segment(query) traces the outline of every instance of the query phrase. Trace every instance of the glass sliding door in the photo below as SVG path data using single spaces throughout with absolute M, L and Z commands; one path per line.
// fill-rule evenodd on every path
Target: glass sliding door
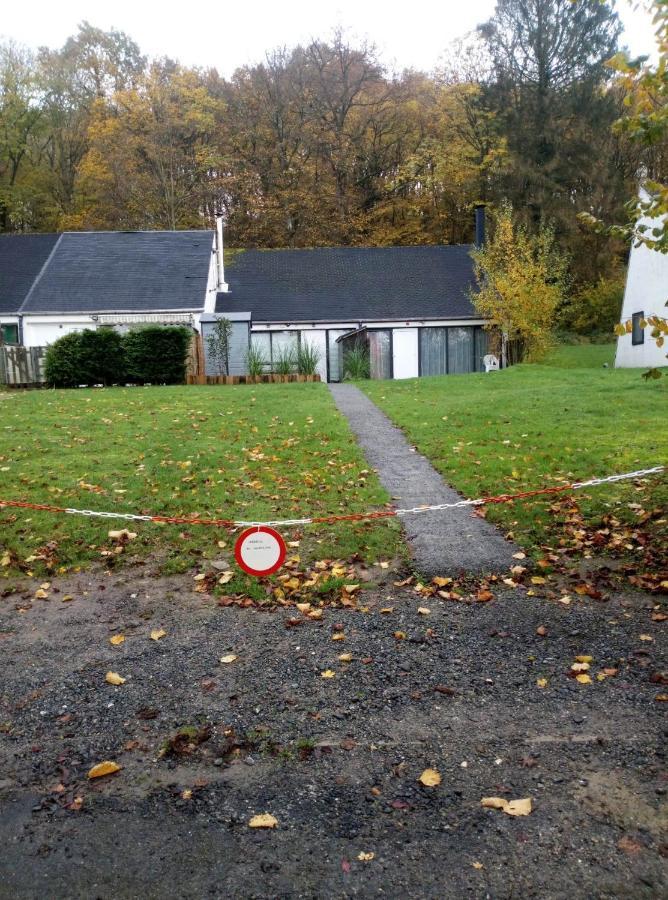
M 448 327 L 448 374 L 461 374 L 473 371 L 474 355 L 474 340 L 472 327 L 457 327 Z
M 475 351 L 475 372 L 484 372 L 484 367 L 483 358 L 488 352 L 488 333 L 483 327 L 479 326 L 474 329 Z
M 368 338 L 370 369 L 370 377 L 373 379 L 392 379 L 391 342 L 391 334 L 390 330 L 370 330 L 367 332 Z
M 328 382 L 339 382 L 341 379 L 341 345 L 337 343 L 337 338 L 344 334 L 348 333 L 351 329 L 343 329 L 339 330 L 328 330 L 327 335 Z
M 442 375 L 447 373 L 447 329 L 443 327 L 426 327 L 420 329 L 420 342 L 419 346 L 420 356 L 420 375 L 424 376 L 435 375 Z

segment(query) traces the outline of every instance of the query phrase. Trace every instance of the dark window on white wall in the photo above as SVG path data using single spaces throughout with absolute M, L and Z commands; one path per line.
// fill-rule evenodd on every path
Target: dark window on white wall
M 644 343 L 644 329 L 641 324 L 644 319 L 644 312 L 640 312 L 632 314 L 632 345 L 640 345 Z

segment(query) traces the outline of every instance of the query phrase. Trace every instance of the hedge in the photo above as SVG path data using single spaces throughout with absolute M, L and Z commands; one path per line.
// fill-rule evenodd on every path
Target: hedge
M 73 333 L 64 336 L 48 347 L 45 360 L 45 377 L 47 382 L 57 387 L 72 387 L 80 385 L 139 383 L 181 383 L 185 381 L 188 350 L 192 332 L 184 327 L 151 326 L 130 331 L 123 335 L 109 327 Z

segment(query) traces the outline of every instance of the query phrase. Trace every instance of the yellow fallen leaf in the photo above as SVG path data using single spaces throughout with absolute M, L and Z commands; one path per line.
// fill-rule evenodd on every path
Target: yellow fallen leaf
M 602 681 L 606 679 L 607 675 L 603 672 L 598 672 L 600 673 L 597 673 L 596 677 L 598 681 Z
M 589 662 L 577 662 L 571 665 L 571 670 L 575 672 L 585 672 L 589 670 L 590 666 Z
M 193 580 L 198 581 L 202 581 L 206 579 L 206 574 L 204 573 L 198 573 L 198 574 L 194 576 Z
M 295 605 L 298 610 L 303 613 L 308 612 L 311 608 L 311 604 L 309 603 L 296 603 Z
M 372 861 L 375 857 L 375 852 L 360 852 L 356 858 L 360 861 Z
M 345 586 L 344 584 L 344 589 L 347 593 L 351 594 L 358 590 L 359 590 L 360 586 L 359 584 L 346 584 Z
M 503 811 L 507 814 L 513 816 L 525 816 L 530 814 L 532 810 L 532 802 L 530 798 L 521 799 L 509 801 Z
M 481 801 L 481 805 L 485 808 L 500 809 L 505 809 L 507 805 L 508 801 L 503 798 L 495 797 L 483 797 Z
M 126 683 L 126 679 L 117 673 L 112 671 L 108 671 L 105 676 L 105 681 L 112 685 L 118 686 Z
M 340 641 L 345 639 L 345 637 L 344 633 L 340 632 L 336 632 L 331 637 L 332 641 Z
M 254 816 L 250 819 L 248 824 L 250 828 L 276 828 L 278 825 L 278 820 L 272 815 L 268 813 L 260 814 Z
M 380 610 L 381 615 L 382 614 L 389 614 L 393 613 L 394 609 L 394 607 L 385 607 Z
M 162 639 L 168 633 L 162 629 L 153 629 L 150 634 L 150 638 L 155 641 Z
M 225 571 L 218 580 L 219 585 L 224 585 L 228 583 L 233 579 L 234 575 L 233 571 Z
M 350 662 L 352 659 L 352 654 L 350 653 L 343 653 L 338 656 L 339 661 L 344 662 Z
M 109 641 L 113 646 L 117 646 L 121 644 L 125 641 L 125 636 L 122 634 L 118 634 L 111 637 Z
M 4 567 L 7 567 L 11 565 L 11 555 L 8 553 L 4 553 L 1 559 L 0 560 L 0 565 Z
M 181 798 L 184 800 L 191 800 L 193 795 L 193 793 L 192 789 L 184 789 L 181 793 Z
M 548 679 L 543 677 L 537 679 L 536 683 L 538 687 L 543 688 L 547 687 L 548 683 Z
M 397 640 L 402 640 L 406 639 L 406 633 L 402 631 L 395 631 L 394 634 L 394 638 Z
M 94 766 L 88 773 L 88 778 L 93 779 L 102 777 L 113 774 L 121 770 L 122 767 L 113 761 L 104 761 Z
M 417 610 L 418 614 L 423 615 L 429 615 L 431 611 L 430 610 L 429 608 L 423 607 L 419 607 Z
M 518 559 L 523 559 L 527 558 L 525 553 L 520 551 L 514 554 L 513 553 L 513 558 Z
M 441 577 L 437 576 L 432 579 L 433 583 L 440 587 L 443 587 L 447 585 L 452 583 L 452 578 L 448 577 Z
M 69 602 L 74 600 L 74 596 L 69 594 L 65 594 L 61 599 L 61 602 Z
M 307 618 L 314 620 L 319 620 L 323 618 L 323 609 L 314 609 L 307 613 Z
M 532 576 L 530 581 L 534 584 L 538 585 L 545 584 L 547 580 L 547 579 L 541 576 Z
M 429 787 L 438 786 L 441 782 L 441 777 L 438 771 L 434 769 L 428 768 L 423 771 L 418 780 L 424 785 Z
M 476 861 L 472 863 L 472 867 L 478 870 L 480 870 L 484 868 L 483 864 L 478 861 Z
M 651 635 L 647 634 L 641 634 L 639 637 L 640 640 L 646 642 L 652 642 L 655 640 L 654 639 Z
M 228 664 L 232 663 L 237 659 L 237 655 L 233 654 L 229 654 L 220 658 L 220 662 L 224 664 Z
M 137 536 L 137 534 L 126 529 L 119 530 L 113 530 L 108 532 L 108 537 L 114 540 L 121 540 L 125 539 L 129 541 L 135 539 Z
M 591 684 L 593 679 L 587 674 L 577 674 L 576 677 L 576 681 L 581 684 Z
M 575 657 L 577 663 L 592 663 L 593 661 L 593 656 L 589 655 L 579 655 Z
M 336 673 L 332 670 L 331 669 L 327 669 L 321 673 L 321 677 L 327 679 L 329 679 L 334 678 Z
M 42 588 L 40 588 L 35 591 L 34 597 L 37 599 L 48 599 L 49 595 L 47 591 Z

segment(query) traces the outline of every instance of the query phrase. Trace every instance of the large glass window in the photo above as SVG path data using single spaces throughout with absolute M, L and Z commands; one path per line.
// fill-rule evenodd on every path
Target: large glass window
M 477 327 L 474 329 L 475 349 L 475 371 L 480 372 L 484 371 L 483 357 L 488 354 L 488 332 L 482 327 Z
M 637 312 L 632 315 L 632 345 L 639 345 L 644 343 L 644 330 L 640 323 L 644 320 L 644 312 Z
M 344 334 L 348 333 L 349 329 L 343 329 L 339 330 L 328 330 L 327 335 L 328 359 L 328 380 L 331 382 L 337 382 L 341 380 L 340 364 L 341 350 L 341 345 L 337 343 L 337 338 Z
M 277 358 L 291 349 L 296 356 L 299 342 L 299 331 L 268 331 L 266 332 L 252 332 L 251 337 L 251 341 L 253 346 L 262 352 L 265 363 L 264 367 L 267 372 L 273 371 Z
M 469 327 L 448 327 L 448 374 L 459 374 L 471 372 L 473 367 L 473 328 Z
M 441 375 L 447 373 L 447 329 L 442 327 L 428 327 L 420 329 L 419 333 L 420 345 L 420 375 L 426 376 L 431 375 Z
M 391 332 L 388 330 L 371 330 L 367 332 L 369 348 L 370 376 L 373 379 L 390 379 L 392 375 L 391 346 Z

